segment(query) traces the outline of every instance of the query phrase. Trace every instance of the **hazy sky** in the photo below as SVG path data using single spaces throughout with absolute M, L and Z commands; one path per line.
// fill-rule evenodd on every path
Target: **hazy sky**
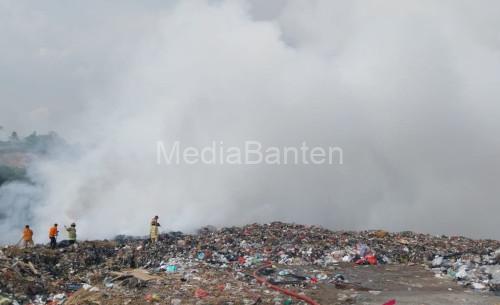
M 147 222 L 152 215 L 159 214 L 165 229 L 189 230 L 204 224 L 227 225 L 280 220 L 322 225 L 334 229 L 362 229 L 379 228 L 500 238 L 498 227 L 500 211 L 498 181 L 500 177 L 500 1 L 264 1 L 85 1 L 77 2 L 0 0 L 0 112 L 1 138 L 16 129 L 22 136 L 34 131 L 56 131 L 79 148 L 76 153 L 34 163 L 29 172 L 36 185 L 11 184 L 0 189 L 0 207 L 9 213 L 11 221 L 0 224 L 4 241 L 18 239 L 15 229 L 30 221 L 40 233 L 41 242 L 50 223 L 77 221 L 82 238 L 108 237 L 119 233 L 148 234 Z M 178 140 L 191 145 L 207 145 L 213 140 L 236 144 L 251 138 L 267 145 L 299 145 L 303 140 L 313 145 L 343 147 L 344 166 L 195 166 L 157 167 L 155 142 Z M 29 220 L 24 208 L 28 207 L 33 215 Z

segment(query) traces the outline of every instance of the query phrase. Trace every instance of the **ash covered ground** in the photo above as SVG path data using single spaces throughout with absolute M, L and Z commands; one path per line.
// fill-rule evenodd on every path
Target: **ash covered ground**
M 161 235 L 160 241 L 154 244 L 145 239 L 121 236 L 109 241 L 84 241 L 70 247 L 63 247 L 53 250 L 44 245 L 23 249 L 14 246 L 4 247 L 0 253 L 0 304 L 64 304 L 68 305 L 169 304 L 228 304 L 396 304 L 500 304 L 500 240 L 475 240 L 462 237 L 435 236 L 410 232 L 389 233 L 385 231 L 335 232 L 319 227 L 276 222 L 263 225 L 254 224 L 241 227 L 201 229 L 197 234 L 170 233 Z

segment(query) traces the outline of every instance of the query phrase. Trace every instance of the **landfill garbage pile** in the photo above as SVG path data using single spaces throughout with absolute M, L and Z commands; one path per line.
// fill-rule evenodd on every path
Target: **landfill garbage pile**
M 327 267 L 340 264 L 363 265 L 399 264 L 412 265 L 425 265 L 439 277 L 452 278 L 462 285 L 478 291 L 491 291 L 500 294 L 500 241 L 490 240 L 475 240 L 463 237 L 436 236 L 409 232 L 390 233 L 385 231 L 332 231 L 319 227 L 275 222 L 262 225 L 258 224 L 217 229 L 210 227 L 202 228 L 195 235 L 176 232 L 161 234 L 159 242 L 152 244 L 148 239 L 120 236 L 111 241 L 85 241 L 73 246 L 53 250 L 41 245 L 27 249 L 6 246 L 0 252 L 0 304 L 125 304 L 129 305 L 149 303 L 158 304 L 292 304 L 308 304 L 306 293 L 319 285 L 330 285 L 338 289 L 361 289 L 343 275 L 328 271 Z M 289 286 L 300 292 L 289 295 L 283 293 Z

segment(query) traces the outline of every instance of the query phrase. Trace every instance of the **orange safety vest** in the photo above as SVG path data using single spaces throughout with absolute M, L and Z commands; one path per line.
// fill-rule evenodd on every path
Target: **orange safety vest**
M 33 232 L 31 229 L 27 228 L 26 227 L 23 231 L 23 240 L 28 241 L 32 240 Z
M 57 229 L 58 228 L 54 226 L 50 228 L 49 233 L 49 237 L 56 237 L 58 232 Z

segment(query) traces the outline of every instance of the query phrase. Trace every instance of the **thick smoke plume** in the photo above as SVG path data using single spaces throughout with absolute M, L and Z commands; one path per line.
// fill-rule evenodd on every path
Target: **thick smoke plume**
M 23 225 L 29 221 L 35 228 L 37 241 L 44 242 L 49 224 L 77 222 L 81 238 L 102 238 L 122 234 L 148 234 L 148 219 L 158 213 L 164 230 L 190 230 L 203 225 L 228 225 L 278 220 L 322 225 L 334 229 L 369 229 L 408 230 L 498 238 L 498 191 L 500 142 L 497 135 L 500 125 L 500 4 L 495 1 L 280 1 L 227 1 L 107 3 L 97 2 L 35 4 L 25 7 L 19 1 L 0 3 L 1 49 L 0 117 L 2 125 L 26 133 L 34 129 L 58 131 L 75 148 L 32 164 L 28 171 L 34 184 L 8 184 L 0 189 L 0 205 L 11 217 L 2 220 L 0 241 L 15 242 Z M 189 165 L 163 166 L 156 165 L 156 141 L 168 143 L 178 140 L 187 145 L 202 146 L 218 141 L 237 146 L 246 140 L 257 140 L 269 146 L 315 145 L 343 147 L 344 165 L 234 166 Z

